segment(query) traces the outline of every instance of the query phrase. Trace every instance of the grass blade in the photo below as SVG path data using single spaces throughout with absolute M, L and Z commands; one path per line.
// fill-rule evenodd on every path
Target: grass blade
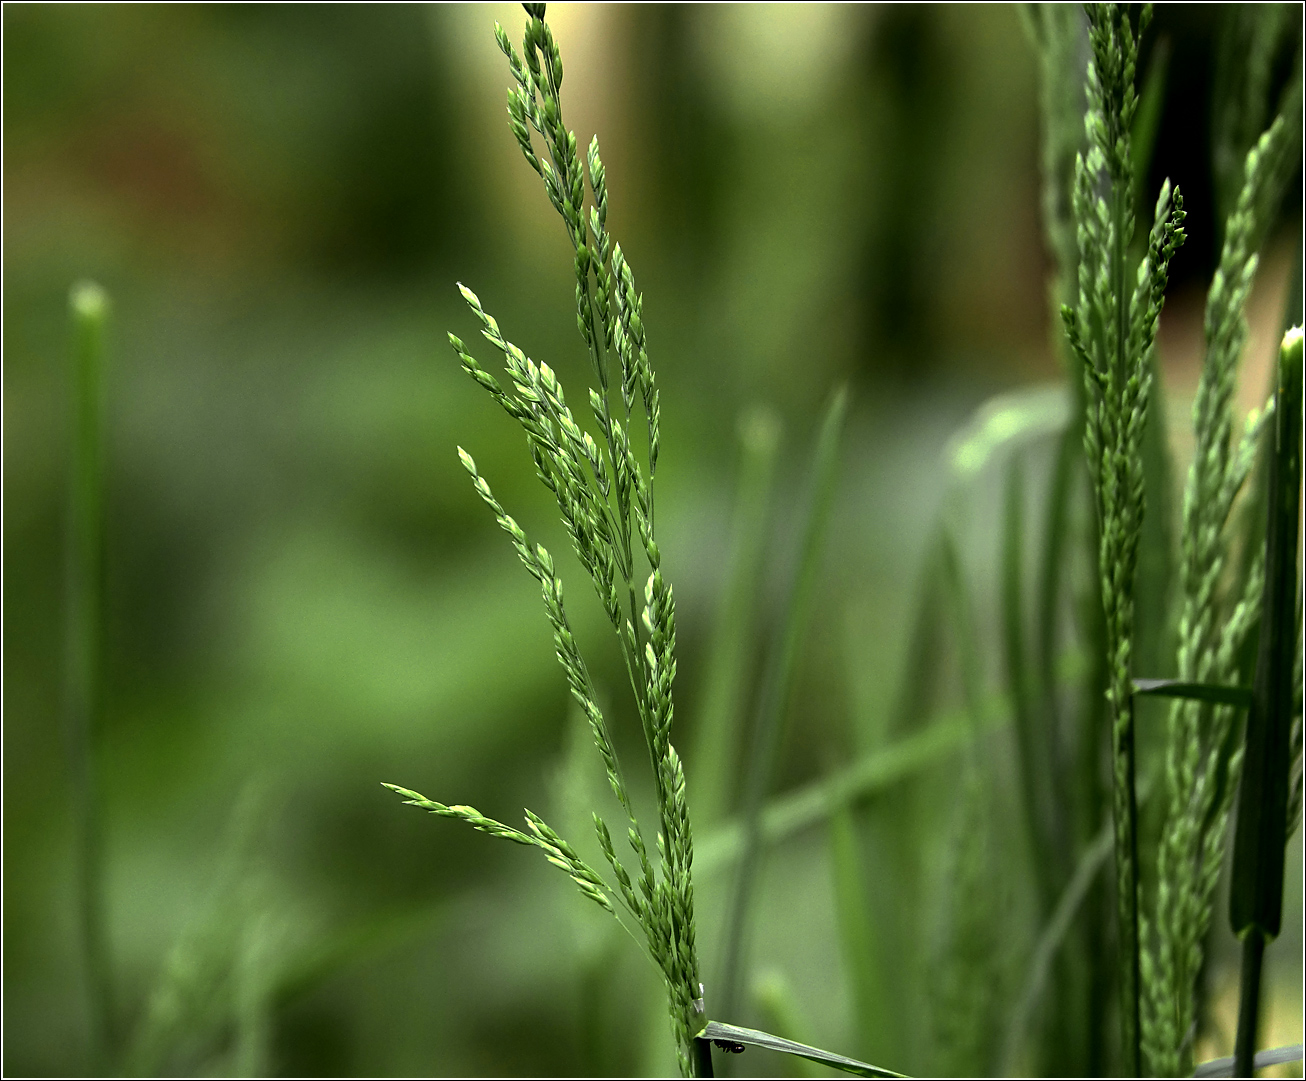
M 1305 1049 L 1301 1043 L 1257 1052 L 1254 1057 L 1254 1069 L 1260 1070 L 1268 1067 L 1302 1060 Z M 1196 1078 L 1215 1077 L 1234 1077 L 1235 1058 L 1231 1057 L 1218 1058 L 1198 1065 L 1191 1076 Z
M 1080 908 L 1113 851 L 1113 830 L 1108 821 L 1083 854 L 1070 881 L 1061 895 L 1037 942 L 1031 958 L 1022 993 L 1015 1010 L 1006 1036 L 1002 1058 L 1004 1075 L 1011 1076 L 1019 1075 L 1017 1059 L 1032 1017 L 1043 996 L 1049 973 L 1059 950 L 1066 938 Z
M 898 1078 L 908 1076 L 899 1073 L 756 1030 L 717 1022 L 710 1020 L 701 1035 L 703 1039 L 757 1047 L 789 1054 L 832 1067 L 853 1075 L 880 1078 Z
M 1246 707 L 1251 704 L 1253 693 L 1250 688 L 1235 686 L 1225 686 L 1168 679 L 1133 679 L 1134 695 L 1166 697 L 1239 707 Z
M 1293 672 L 1292 651 L 1297 641 L 1296 614 L 1297 536 L 1301 473 L 1303 339 L 1300 327 L 1285 335 L 1279 356 L 1275 422 L 1276 448 L 1270 463 L 1269 507 L 1261 632 L 1253 703 L 1248 717 L 1242 779 L 1239 792 L 1230 905 L 1231 927 L 1244 942 L 1244 968 L 1234 1066 L 1241 1075 L 1249 1075 L 1254 1047 L 1258 1012 L 1261 957 L 1266 941 L 1278 935 L 1281 923 Z
M 104 340 L 109 308 L 107 294 L 95 283 L 84 282 L 74 286 L 69 297 L 74 344 L 72 363 L 72 429 L 65 547 L 66 569 L 63 713 L 71 775 L 78 886 L 77 903 L 81 953 L 87 984 L 92 1072 L 104 1072 L 113 1057 L 116 1044 L 110 962 L 105 926 L 102 827 L 102 811 L 96 765 L 96 734 L 101 708 L 101 647 L 104 525 L 103 500 L 103 430 Z
M 976 732 L 969 711 L 948 712 L 922 730 L 883 749 L 869 753 L 851 766 L 769 802 L 759 816 L 761 844 L 769 846 L 824 820 L 843 807 L 882 790 L 934 764 L 966 745 Z M 695 868 L 702 875 L 741 858 L 745 843 L 745 823 L 736 819 L 708 833 L 696 843 Z M 995 696 L 983 702 L 982 730 L 1006 722 L 1010 710 L 1005 697 Z
M 867 893 L 856 822 L 849 806 L 845 805 L 832 812 L 829 821 L 829 837 L 838 929 L 845 963 L 850 979 L 855 1031 L 853 1044 L 858 1053 L 868 1054 L 870 1048 L 884 1048 L 886 1034 L 882 1032 L 892 1015 L 892 1008 L 886 997 L 884 974 L 888 971 L 878 948 L 869 897 Z
M 839 442 L 847 409 L 847 387 L 840 387 L 832 398 L 822 422 L 813 459 L 809 497 L 801 519 L 799 548 L 781 620 L 767 658 L 766 677 L 760 700 L 744 784 L 743 798 L 744 844 L 725 932 L 720 1001 L 723 1012 L 731 1013 L 742 999 L 743 954 L 747 920 L 761 853 L 761 812 L 781 743 L 782 724 L 790 696 L 800 643 L 805 631 L 836 480 Z
M 752 990 L 753 1001 L 761 1014 L 768 1029 L 778 1035 L 788 1033 L 783 1038 L 801 1042 L 796 1038 L 806 1034 L 809 1030 L 789 983 L 780 971 L 774 969 L 755 981 Z M 807 1059 L 798 1058 L 792 1063 L 801 1077 L 820 1077 L 824 1075 L 817 1064 Z
M 1051 788 L 1054 761 L 1048 741 L 1048 725 L 1039 723 L 1029 673 L 1032 666 L 1025 644 L 1023 590 L 1024 564 L 1024 473 L 1019 456 L 1013 455 L 1008 471 L 1002 544 L 1002 615 L 1007 681 L 1013 709 L 1025 812 L 1043 915 L 1050 914 L 1061 877 L 1058 866 L 1063 847 L 1059 842 L 1058 807 Z
M 1284 329 L 1285 333 L 1294 326 L 1302 326 L 1303 318 L 1303 258 L 1301 230 L 1299 226 L 1294 253 L 1293 266 L 1285 306 Z
M 710 656 L 701 715 L 692 759 L 694 791 L 693 819 L 697 827 L 713 824 L 729 812 L 735 775 L 730 765 L 738 760 L 740 722 L 746 708 L 750 649 L 753 644 L 759 594 L 758 584 L 763 575 L 769 517 L 781 423 L 772 409 L 757 405 L 741 416 L 738 428 L 741 464 L 729 575 Z
M 1058 439 L 1044 527 L 1037 600 L 1037 637 L 1034 661 L 1045 724 L 1050 738 L 1055 740 L 1060 728 L 1060 705 L 1057 694 L 1056 666 L 1061 635 L 1060 615 L 1065 579 L 1069 512 L 1077 474 L 1082 458 L 1083 431 L 1079 424 L 1067 424 Z M 1054 752 L 1053 761 L 1059 761 Z

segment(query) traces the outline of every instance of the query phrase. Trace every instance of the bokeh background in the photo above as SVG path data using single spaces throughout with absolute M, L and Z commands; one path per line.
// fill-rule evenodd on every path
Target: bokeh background
M 537 592 L 458 467 L 454 445 L 468 447 L 510 511 L 558 555 L 568 547 L 518 436 L 447 351 L 445 331 L 477 339 L 453 283 L 473 286 L 512 339 L 559 371 L 575 400 L 586 377 L 565 234 L 509 134 L 502 103 L 509 77 L 490 30 L 497 18 L 518 38 L 523 14 L 516 5 L 4 5 L 4 1071 L 73 1075 L 91 1069 L 75 910 L 69 775 L 58 715 L 72 282 L 94 278 L 109 294 L 105 699 L 98 737 L 117 1039 L 141 1069 L 295 1075 L 662 1073 L 674 1064 L 657 979 L 638 951 L 536 856 L 402 806 L 379 782 L 390 780 L 513 822 L 524 804 L 568 825 L 577 786 L 602 785 L 598 759 L 579 742 Z M 1035 61 L 1014 8 L 991 6 L 625 6 L 549 5 L 566 64 L 566 118 L 582 143 L 599 132 L 612 195 L 609 225 L 637 272 L 662 396 L 661 531 L 679 612 L 678 746 L 692 747 L 729 557 L 743 415 L 782 433 L 758 640 L 766 638 L 815 425 L 834 386 L 846 380 L 853 397 L 834 512 L 775 788 L 804 784 L 886 737 L 897 704 L 926 540 L 949 490 L 948 439 L 991 394 L 1062 378 L 1050 327 L 1040 209 Z M 1162 325 L 1162 354 L 1178 455 L 1199 359 L 1202 299 L 1215 259 L 1208 106 L 1218 10 L 1163 6 L 1148 41 L 1170 41 L 1170 71 L 1152 181 L 1177 180 L 1191 215 Z M 738 1021 L 765 1025 L 783 1002 L 794 1034 L 836 1049 L 850 1045 L 847 976 L 839 956 L 826 835 L 815 829 L 770 854 L 750 960 L 760 988 Z M 908 842 L 873 824 L 903 805 L 892 790 L 866 806 L 869 865 L 887 939 L 925 958 L 956 785 L 945 761 L 912 791 L 919 882 L 874 873 L 876 857 Z M 1256 287 L 1243 404 L 1262 397 L 1299 223 L 1299 180 Z M 1301 1039 L 1301 835 L 1291 845 L 1287 931 L 1271 951 L 1271 1044 Z M 929 1027 L 913 1011 L 929 979 L 917 962 L 884 975 L 906 1018 L 883 1035 L 884 1061 L 908 1072 L 931 1070 Z M 574 617 L 606 692 L 621 702 L 623 673 L 574 561 L 565 563 Z M 1231 1047 L 1231 945 L 1212 960 L 1214 1055 Z M 699 881 L 704 961 L 711 972 L 726 879 Z M 750 1071 L 794 1068 L 754 1051 Z M 737 765 L 689 761 L 694 774 Z

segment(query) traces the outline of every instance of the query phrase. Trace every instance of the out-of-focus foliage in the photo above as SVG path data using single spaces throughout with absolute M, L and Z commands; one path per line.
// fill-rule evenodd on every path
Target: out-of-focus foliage
M 113 297 L 107 372 L 105 707 L 98 738 L 117 1043 L 129 1068 L 180 1072 L 399 1074 L 668 1072 L 675 1060 L 658 986 L 631 943 L 538 861 L 404 809 L 377 782 L 392 778 L 515 823 L 525 802 L 568 831 L 602 778 L 599 760 L 576 738 L 538 595 L 467 483 L 453 446 L 463 441 L 525 529 L 558 554 L 569 547 L 512 429 L 448 356 L 443 332 L 466 325 L 454 279 L 470 280 L 517 342 L 577 386 L 588 364 L 575 332 L 568 245 L 508 132 L 493 21 L 520 23 L 519 7 L 73 5 L 4 6 L 4 1070 L 17 1074 L 75 1074 L 88 1068 L 86 993 L 75 931 L 72 820 L 58 709 L 70 283 L 92 277 Z M 614 232 L 639 269 L 662 398 L 660 542 L 679 605 L 678 748 L 693 748 L 726 578 L 739 463 L 736 418 L 761 405 L 780 438 L 754 640 L 730 653 L 751 674 L 777 613 L 804 461 L 821 405 L 841 378 L 853 385 L 841 477 L 774 781 L 778 791 L 811 781 L 1002 690 L 994 632 L 965 674 L 939 618 L 915 618 L 940 505 L 958 518 L 977 625 L 996 627 L 1000 475 L 982 461 L 954 471 L 942 448 L 976 405 L 997 391 L 1061 377 L 1047 322 L 1035 65 L 1013 10 L 986 7 L 558 6 L 548 11 L 567 60 L 569 126 L 602 134 Z M 975 744 L 851 805 L 849 821 L 788 836 L 762 865 L 750 949 L 751 997 L 731 1019 L 911 1072 L 988 1070 L 999 1039 L 977 1037 L 989 976 L 1014 1000 L 1038 931 L 1009 730 L 986 722 Z M 1203 9 L 1161 9 L 1142 51 L 1170 39 L 1170 77 L 1147 192 L 1168 175 L 1184 188 L 1191 241 L 1176 258 L 1159 347 L 1182 411 L 1197 379 L 1187 343 L 1217 252 L 1208 130 L 1215 19 Z M 617 695 L 625 676 L 595 603 L 570 610 L 626 760 L 639 762 L 639 726 Z M 705 868 L 695 881 L 710 996 L 729 877 Z M 687 761 L 691 814 L 696 773 L 712 770 L 721 813 L 734 807 L 742 749 L 711 741 L 713 761 Z M 1272 978 L 1298 980 L 1300 944 L 1292 916 L 1266 960 Z M 1229 946 L 1211 950 L 1206 1032 L 1220 1031 Z M 1279 996 L 1282 1040 L 1300 1036 L 1300 1001 Z M 959 906 L 957 891 L 983 881 L 983 906 Z M 875 957 L 855 971 L 843 951 L 853 940 Z M 846 911 L 859 896 L 868 920 L 858 931 Z M 987 860 L 1008 869 L 1001 884 L 981 878 Z M 747 1072 L 784 1067 L 749 1051 Z M 886 1015 L 866 1024 L 876 989 Z M 1288 877 L 1300 882 L 1300 837 Z

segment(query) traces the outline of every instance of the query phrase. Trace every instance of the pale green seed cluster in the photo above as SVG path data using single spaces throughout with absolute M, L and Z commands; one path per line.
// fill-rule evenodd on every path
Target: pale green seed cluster
M 538 364 L 505 337 L 472 290 L 459 286 L 485 337 L 503 357 L 509 380 L 508 389 L 474 359 L 458 337 L 448 337 L 464 368 L 524 430 L 538 476 L 555 497 L 576 554 L 589 575 L 619 641 L 651 759 L 659 813 L 656 869 L 640 828 L 597 695 L 564 609 L 562 584 L 548 551 L 533 543 L 497 501 L 468 453 L 458 448 L 464 466 L 530 573 L 540 582 L 558 656 L 573 695 L 588 720 L 612 789 L 628 818 L 627 838 L 638 867 L 633 877 L 620 860 L 606 822 L 593 815 L 599 844 L 616 880 L 615 889 L 583 861 L 565 841 L 529 810 L 527 834 L 485 817 L 472 808 L 441 804 L 404 789 L 394 788 L 410 802 L 498 837 L 541 848 L 593 900 L 620 918 L 613 899 L 639 923 L 648 952 L 665 976 L 682 1071 L 695 1071 L 694 1040 L 706 1021 L 696 952 L 692 862 L 693 848 L 682 763 L 669 738 L 674 717 L 675 605 L 655 538 L 653 484 L 659 449 L 659 402 L 642 319 L 642 299 L 625 256 L 606 231 L 608 195 L 597 139 L 592 141 L 582 165 L 574 133 L 564 127 L 561 107 L 562 59 L 540 4 L 530 4 L 521 58 L 497 23 L 494 31 L 516 84 L 507 96 L 511 126 L 527 162 L 541 176 L 549 200 L 562 218 L 575 255 L 577 321 L 598 385 L 588 393 L 599 440 L 583 429 L 569 407 L 557 376 L 547 364 Z M 643 409 L 647 457 L 642 465 L 632 444 L 632 415 Z M 615 353 L 620 369 L 620 405 L 615 413 L 609 398 L 609 358 Z M 650 571 L 641 589 L 637 584 L 636 542 Z M 547 153 L 537 154 L 532 132 L 541 137 Z M 586 206 L 586 179 L 592 201 Z
M 1131 668 L 1134 631 L 1134 581 L 1144 506 L 1142 441 L 1151 387 L 1154 342 L 1171 255 L 1184 240 L 1182 197 L 1165 182 L 1157 201 L 1147 250 L 1131 282 L 1129 248 L 1134 231 L 1130 132 L 1138 101 L 1134 85 L 1139 36 L 1150 18 L 1150 6 L 1144 6 L 1137 34 L 1124 7 L 1113 4 L 1088 5 L 1092 59 L 1088 70 L 1087 157 L 1077 158 L 1074 204 L 1080 260 L 1078 306 L 1061 309 L 1073 351 L 1083 364 L 1088 400 L 1085 446 L 1101 529 L 1098 564 L 1107 638 L 1107 699 L 1112 725 L 1113 794 L 1121 978 L 1122 1028 L 1126 1073 L 1138 1073 L 1138 862 Z
M 1243 187 L 1227 225 L 1220 264 L 1208 293 L 1205 321 L 1206 356 L 1193 411 L 1196 447 L 1184 494 L 1180 581 L 1183 595 L 1176 677 L 1187 682 L 1225 685 L 1236 682 L 1238 653 L 1259 616 L 1264 568 L 1263 551 L 1259 548 L 1237 596 L 1222 595 L 1232 540 L 1228 526 L 1233 505 L 1253 465 L 1259 437 L 1273 406 L 1249 416 L 1240 440 L 1233 444 L 1233 402 L 1238 365 L 1247 335 L 1245 308 L 1257 267 L 1256 242 L 1263 231 L 1258 216 L 1290 150 L 1289 126 L 1281 115 L 1246 156 Z M 1171 707 L 1166 757 L 1167 811 L 1159 851 L 1154 944 L 1142 957 L 1144 984 L 1148 990 L 1143 1029 L 1144 1044 L 1151 1066 L 1161 1077 L 1191 1072 L 1197 985 L 1241 757 L 1233 708 L 1177 699 Z

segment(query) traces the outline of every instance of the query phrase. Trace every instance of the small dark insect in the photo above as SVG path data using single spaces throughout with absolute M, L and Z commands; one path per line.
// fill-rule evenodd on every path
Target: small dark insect
M 721 1051 L 732 1054 L 737 1054 L 742 1053 L 746 1050 L 745 1045 L 736 1042 L 719 1039 L 715 1039 L 711 1042 Z

